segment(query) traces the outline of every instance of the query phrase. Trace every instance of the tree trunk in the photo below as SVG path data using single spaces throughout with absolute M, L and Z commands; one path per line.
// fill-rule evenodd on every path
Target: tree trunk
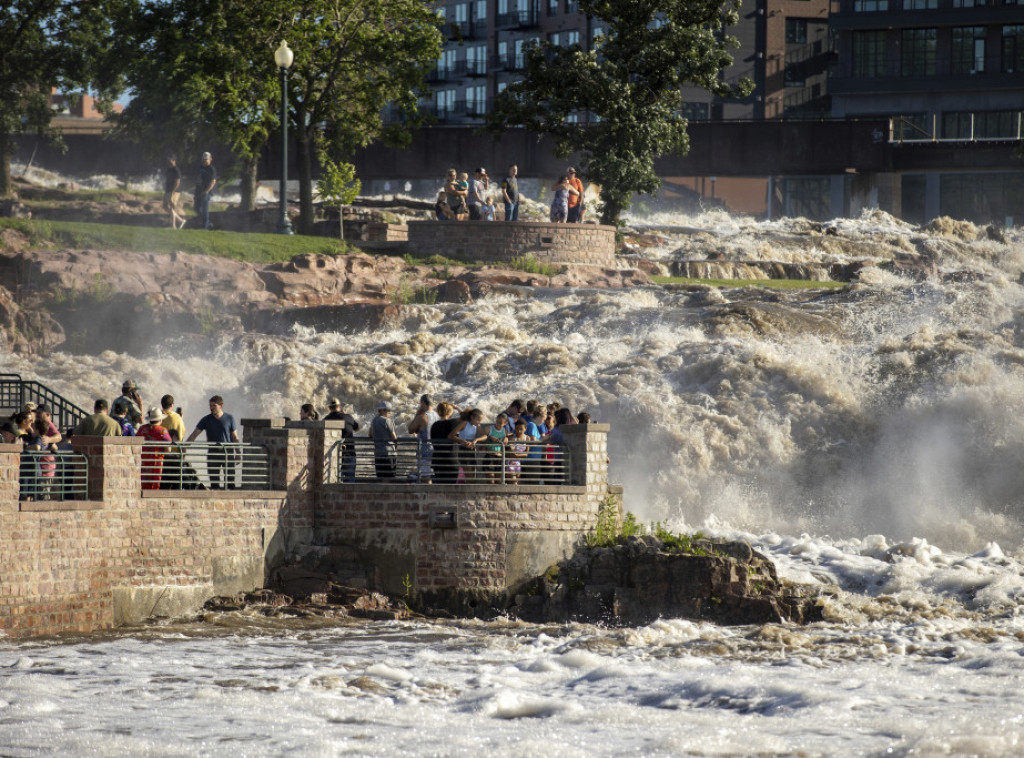
M 311 130 L 308 126 L 305 109 L 300 106 L 296 108 L 296 136 L 297 160 L 299 179 L 299 198 L 300 202 L 299 233 L 308 235 L 312 233 L 313 227 L 312 173 L 311 156 Z
M 11 157 L 13 153 L 13 141 L 8 133 L 0 133 L 0 197 L 5 197 L 10 196 L 13 192 L 13 187 L 11 173 Z
M 257 176 L 258 156 L 243 160 L 242 164 L 240 182 L 240 210 L 244 212 L 250 212 L 255 210 L 256 204 Z

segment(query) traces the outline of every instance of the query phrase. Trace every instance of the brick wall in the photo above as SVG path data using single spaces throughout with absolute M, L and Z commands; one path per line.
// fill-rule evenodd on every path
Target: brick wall
M 530 255 L 542 263 L 588 264 L 609 267 L 615 267 L 615 227 L 590 224 L 562 224 L 533 222 L 435 221 L 409 221 L 408 226 L 408 247 L 415 255 L 426 257 L 436 254 L 467 262 L 500 263 Z
M 399 592 L 406 576 L 418 590 L 506 588 L 559 558 L 581 535 L 595 526 L 599 506 L 607 495 L 606 425 L 567 427 L 564 434 L 571 458 L 568 487 L 337 484 L 324 474 L 331 469 L 330 451 L 341 438 L 342 422 L 289 422 L 282 420 L 243 420 L 244 440 L 269 447 L 272 491 L 141 491 L 141 440 L 137 438 L 77 438 L 75 449 L 89 457 L 90 500 L 21 502 L 18 493 L 19 445 L 0 445 L 0 635 L 33 636 L 106 628 L 156 615 L 180 616 L 195 612 L 208 597 L 262 587 L 268 570 L 295 544 L 341 542 L 360 546 L 377 567 L 377 588 Z

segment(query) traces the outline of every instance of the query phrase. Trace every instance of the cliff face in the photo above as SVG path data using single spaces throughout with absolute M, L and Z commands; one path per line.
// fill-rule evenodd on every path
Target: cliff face
M 496 292 L 525 295 L 531 287 L 628 287 L 651 283 L 647 275 L 633 269 L 604 269 L 594 266 L 577 266 L 555 276 L 491 267 L 413 265 L 396 256 L 374 256 L 362 253 L 335 256 L 303 254 L 286 263 L 256 264 L 177 252 L 169 255 L 102 250 L 31 250 L 22 245 L 8 245 L 0 256 L 0 286 L 10 293 L 0 293 L 0 340 L 16 351 L 64 349 L 91 353 L 108 349 L 140 351 L 152 342 L 153 335 L 253 331 L 288 334 L 293 324 L 313 324 L 324 330 L 341 331 L 390 318 L 396 308 L 417 303 L 469 302 Z

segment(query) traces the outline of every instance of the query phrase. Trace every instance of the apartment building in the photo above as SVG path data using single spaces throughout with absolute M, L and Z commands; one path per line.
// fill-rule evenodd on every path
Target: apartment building
M 430 77 L 433 101 L 425 104 L 441 125 L 479 125 L 494 96 L 522 76 L 525 60 L 524 49 L 532 41 L 547 41 L 556 45 L 590 48 L 595 38 L 604 31 L 600 23 L 580 14 L 577 0 L 446 0 L 437 6 L 444 16 L 445 49 Z M 725 80 L 734 83 L 747 76 L 755 82 L 755 92 L 740 100 L 714 98 L 698 87 L 683 89 L 684 111 L 692 120 L 753 119 L 820 115 L 828 111 L 826 80 L 832 57 L 828 27 L 828 0 L 743 0 L 739 24 L 726 31 L 740 41 L 733 66 L 722 73 Z
M 1024 106 L 1024 0 L 837 0 L 828 20 L 837 37 L 838 61 L 834 77 L 829 81 L 833 116 L 844 118 L 885 116 L 893 119 L 893 137 L 904 151 L 934 149 L 945 144 L 1020 141 Z M 1020 219 L 1024 211 L 1024 174 L 1019 166 L 1009 165 L 994 171 L 924 171 L 901 175 L 902 215 L 917 221 L 941 215 L 989 220 Z

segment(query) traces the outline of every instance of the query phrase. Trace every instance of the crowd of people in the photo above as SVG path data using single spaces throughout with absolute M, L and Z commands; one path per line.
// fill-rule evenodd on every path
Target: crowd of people
M 471 180 L 467 171 L 460 173 L 454 168 L 448 170 L 443 189 L 438 192 L 434 212 L 437 220 L 472 220 L 495 221 L 495 201 L 499 198 L 504 205 L 504 221 L 518 221 L 521 198 L 518 185 L 518 168 L 515 163 L 508 167 L 506 176 L 493 188 L 485 167 L 477 167 Z M 577 178 L 575 167 L 569 167 L 550 188 L 554 193 L 548 220 L 557 223 L 583 223 L 585 214 L 584 193 L 582 182 Z
M 95 436 L 111 437 L 126 436 L 142 437 L 148 444 L 144 444 L 142 454 L 142 489 L 196 488 L 205 487 L 180 452 L 170 447 L 172 443 L 193 442 L 203 433 L 209 443 L 239 443 L 238 428 L 233 416 L 223 411 L 223 398 L 217 394 L 209 399 L 210 413 L 202 417 L 188 438 L 180 407 L 175 409 L 175 398 L 168 394 L 162 396 L 159 407 L 153 406 L 143 415 L 144 403 L 136 383 L 130 379 L 123 382 L 121 394 L 111 402 L 101 398 L 95 400 L 92 414 L 85 417 L 73 428 L 61 432 L 53 421 L 49 406 L 27 403 L 0 426 L 0 435 L 5 443 L 19 443 L 33 455 L 23 456 L 19 477 L 22 500 L 59 499 L 58 472 L 59 457 L 62 452 L 72 452 L 72 437 Z M 234 488 L 235 456 L 223 448 L 211 448 L 206 459 L 210 489 Z
M 62 433 L 54 423 L 49 406 L 28 403 L 0 426 L 3 442 L 20 444 L 34 455 L 22 456 L 20 478 L 22 500 L 63 498 L 58 469 L 63 465 L 62 453 L 72 453 L 71 438 L 89 436 L 136 436 L 146 440 L 142 452 L 142 485 L 144 489 L 202 488 L 208 486 L 200 482 L 178 443 L 194 442 L 202 433 L 211 445 L 207 452 L 207 477 L 211 489 L 234 488 L 236 459 L 225 443 L 240 442 L 235 417 L 223 411 L 224 399 L 217 394 L 209 399 L 209 414 L 202 416 L 189 436 L 174 397 L 168 394 L 143 414 L 144 402 L 135 381 L 125 380 L 120 396 L 111 401 L 96 399 L 92 413 Z M 407 441 L 417 443 L 418 470 L 405 474 L 410 481 L 445 484 L 472 483 L 544 484 L 558 482 L 564 474 L 560 465 L 563 427 L 591 421 L 587 412 L 576 415 L 556 401 L 545 405 L 536 400 L 514 399 L 488 423 L 479 407 L 462 409 L 447 401 L 435 404 L 430 395 L 423 395 L 407 428 Z M 380 481 L 397 478 L 399 433 L 392 416 L 393 407 L 386 401 L 379 402 L 376 414 L 365 428 L 336 398 L 330 399 L 324 420 L 343 421 L 340 471 L 342 482 L 356 481 L 357 457 L 356 434 L 365 429 L 373 448 L 374 473 Z M 299 420 L 317 421 L 322 419 L 312 402 L 301 405 Z
M 421 483 L 455 484 L 460 483 L 483 483 L 532 484 L 557 483 L 562 477 L 562 429 L 567 425 L 591 422 L 590 415 L 584 411 L 577 416 L 557 401 L 545 405 L 536 400 L 515 399 L 488 424 L 480 408 L 461 409 L 448 402 L 435 403 L 430 395 L 423 395 L 416 411 L 406 428 L 408 441 L 418 442 L 418 471 L 408 473 L 408 478 Z M 377 479 L 385 480 L 397 477 L 400 435 L 392 417 L 393 407 L 386 401 L 381 401 L 368 429 L 367 436 L 372 441 L 374 470 Z M 330 401 L 331 412 L 324 419 L 346 421 L 342 434 L 341 481 L 354 482 L 356 477 L 357 449 L 354 439 L 361 426 L 349 413 L 343 413 L 340 401 L 336 397 Z M 302 420 L 319 420 L 313 404 L 306 403 L 299 409 Z

